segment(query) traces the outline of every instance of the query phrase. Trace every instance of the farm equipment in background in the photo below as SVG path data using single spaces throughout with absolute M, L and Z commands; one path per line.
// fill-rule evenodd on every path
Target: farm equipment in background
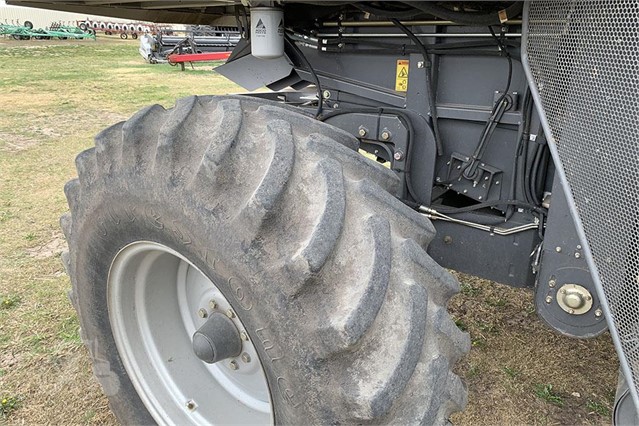
M 92 31 L 93 33 L 102 32 L 106 35 L 118 35 L 123 39 L 128 39 L 129 35 L 133 39 L 137 39 L 142 35 L 163 32 L 167 34 L 172 34 L 173 30 L 172 25 L 162 24 L 156 24 L 145 22 L 120 22 L 86 19 L 77 21 L 77 26 L 83 30 Z
M 240 30 L 236 27 L 224 27 L 199 26 L 184 30 L 172 30 L 170 34 L 165 31 L 159 31 L 155 34 L 145 34 L 140 40 L 139 54 L 150 64 L 167 63 L 174 65 L 180 63 L 184 71 L 184 62 L 208 61 L 225 59 L 228 55 L 206 55 L 212 53 L 231 52 L 240 40 Z M 182 55 L 189 55 L 188 60 L 178 57 Z
M 24 26 L 5 24 L 0 24 L 0 35 L 9 36 L 16 40 L 28 40 L 32 39 L 41 40 L 46 40 L 57 39 L 61 40 L 74 39 L 96 39 L 95 33 L 75 26 L 65 25 L 60 22 L 55 22 L 45 29 L 34 29 L 30 21 L 25 21 Z

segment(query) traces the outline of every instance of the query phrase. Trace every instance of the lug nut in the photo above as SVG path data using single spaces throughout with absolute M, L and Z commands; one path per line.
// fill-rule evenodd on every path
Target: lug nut
M 597 309 L 595 312 L 595 317 L 600 318 L 603 314 L 603 313 L 601 309 Z
M 331 96 L 331 92 L 327 90 L 325 90 L 324 89 L 323 94 L 324 99 L 329 99 Z
M 227 317 L 233 319 L 231 318 L 235 318 L 235 313 L 232 309 L 228 309 L 226 312 Z
M 249 363 L 251 360 L 251 358 L 249 354 L 245 352 L 241 355 L 242 362 Z
M 366 136 L 368 132 L 366 128 L 362 126 L 361 126 L 358 131 L 358 135 L 361 137 L 365 137 Z
M 208 315 L 208 313 L 206 309 L 202 308 L 198 310 L 198 316 L 201 318 L 206 318 Z
M 549 287 L 554 288 L 556 285 L 556 281 L 555 279 L 551 279 L 550 281 L 549 279 Z
M 240 333 L 240 336 L 242 340 L 247 341 L 249 340 L 248 333 L 247 335 L 246 331 L 242 330 Z
M 547 296 L 545 299 L 546 303 L 548 304 L 552 303 L 552 299 L 553 300 L 551 296 Z
M 235 360 L 231 360 L 233 361 L 230 361 L 229 366 L 232 370 L 238 370 L 239 368 L 239 366 Z
M 216 309 L 217 307 L 217 302 L 215 300 L 211 299 L 209 302 L 209 307 L 212 309 Z
M 562 251 L 562 248 L 558 246 L 557 246 L 555 250 L 558 254 L 559 253 Z
M 188 410 L 194 410 L 196 407 L 196 405 L 194 401 L 190 400 L 186 402 L 186 406 Z

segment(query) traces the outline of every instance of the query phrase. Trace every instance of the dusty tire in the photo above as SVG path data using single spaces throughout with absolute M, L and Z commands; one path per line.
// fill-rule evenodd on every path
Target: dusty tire
M 309 117 L 255 99 L 231 97 L 193 97 L 182 99 L 169 111 L 157 105 L 142 110 L 126 122 L 113 125 L 96 137 L 96 146 L 78 155 L 76 162 L 79 177 L 64 186 L 71 212 L 60 219 L 71 253 L 63 256 L 73 284 L 71 298 L 80 316 L 82 335 L 91 355 L 95 372 L 118 419 L 124 424 L 153 422 L 125 369 L 114 340 L 107 301 L 107 284 L 112 261 L 122 248 L 137 241 L 154 241 L 177 251 L 219 286 L 241 319 L 255 345 L 266 374 L 275 420 L 277 424 L 314 424 L 367 423 L 384 424 L 443 424 L 451 413 L 465 407 L 466 389 L 450 368 L 469 348 L 469 338 L 456 327 L 446 311 L 447 300 L 458 290 L 458 283 L 423 251 L 435 233 L 432 224 L 391 196 L 399 184 L 393 172 L 355 153 L 356 143 L 349 135 Z

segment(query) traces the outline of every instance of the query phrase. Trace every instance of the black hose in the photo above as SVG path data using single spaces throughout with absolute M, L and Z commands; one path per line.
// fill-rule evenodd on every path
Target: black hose
M 504 91 L 495 104 L 487 121 L 479 141 L 468 162 L 462 170 L 462 176 L 470 180 L 476 180 L 478 176 L 477 164 L 480 162 L 487 147 L 492 138 L 495 129 L 502 117 L 508 107 L 508 94 L 512 80 L 513 69 L 512 58 L 506 49 L 502 39 L 497 37 L 492 27 L 488 27 L 491 34 L 498 46 L 500 52 L 503 53 L 508 61 L 508 75 L 506 85 Z
M 508 7 L 497 12 L 483 13 L 457 12 L 430 2 L 410 3 L 406 3 L 424 12 L 441 19 L 455 22 L 460 24 L 482 26 L 499 25 L 509 19 L 513 19 L 522 13 L 524 1 L 516 1 Z
M 318 99 L 318 104 L 316 113 L 315 117 L 319 118 L 322 113 L 323 107 L 323 93 L 321 85 L 319 78 L 314 69 L 299 47 L 286 35 L 285 40 L 290 47 L 295 51 L 307 68 L 311 75 L 313 79 L 316 86 Z
M 433 206 L 434 209 L 443 214 L 453 214 L 470 212 L 500 205 L 511 205 L 516 207 L 528 209 L 538 213 L 546 213 L 543 208 L 517 200 L 494 200 L 463 207 L 454 207 L 441 205 Z
M 422 14 L 422 12 L 413 8 L 406 10 L 390 10 L 378 8 L 365 3 L 355 3 L 354 6 L 359 9 L 367 13 L 380 17 L 406 19 L 412 18 L 418 15 Z
M 537 170 L 533 182 L 533 191 L 537 198 L 539 204 L 543 203 L 543 193 L 548 163 L 549 155 L 550 153 L 548 148 L 546 145 L 542 145 L 541 150 L 540 157 Z
M 423 44 L 409 29 L 396 19 L 392 18 L 391 21 L 395 26 L 407 35 L 420 51 L 424 59 L 424 67 L 426 79 L 426 86 L 427 94 L 430 106 L 430 114 L 436 146 L 437 155 L 439 156 L 443 155 L 443 144 L 441 140 L 438 123 L 438 118 L 436 100 L 435 88 L 433 87 L 431 75 L 432 63 L 428 54 L 427 50 Z

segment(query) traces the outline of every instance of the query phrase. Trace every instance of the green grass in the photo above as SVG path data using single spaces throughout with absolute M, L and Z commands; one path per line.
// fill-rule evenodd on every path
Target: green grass
M 20 296 L 16 295 L 9 295 L 7 296 L 0 296 L 0 309 L 10 309 L 16 307 L 16 306 L 20 301 Z
M 589 400 L 586 405 L 587 409 L 604 417 L 610 417 L 611 412 L 609 406 L 606 404 L 601 402 L 590 400 Z
M 538 384 L 535 388 L 534 392 L 537 397 L 549 403 L 562 407 L 564 406 L 564 402 L 561 396 L 556 393 L 553 389 L 553 384 Z
M 14 396 L 0 396 L 0 418 L 5 418 L 9 416 L 9 414 L 19 406 L 19 398 Z
M 512 368 L 508 367 L 504 367 L 503 369 L 506 374 L 511 378 L 515 378 L 520 375 L 520 372 Z
M 202 64 L 182 72 L 176 67 L 145 64 L 137 52 L 137 43 L 114 40 L 71 42 L 14 42 L 0 40 L 0 371 L 0 391 L 6 400 L 2 405 L 2 417 L 13 423 L 42 424 L 115 423 L 99 387 L 92 378 L 87 355 L 79 335 L 79 323 L 66 295 L 70 284 L 60 261 L 60 253 L 66 247 L 59 226 L 59 216 L 68 209 L 62 188 L 64 183 L 75 176 L 74 159 L 77 153 L 93 145 L 93 136 L 106 127 L 125 119 L 147 104 L 158 103 L 169 108 L 178 98 L 195 94 L 220 94 L 242 91 L 239 87 L 213 72 L 211 64 Z

